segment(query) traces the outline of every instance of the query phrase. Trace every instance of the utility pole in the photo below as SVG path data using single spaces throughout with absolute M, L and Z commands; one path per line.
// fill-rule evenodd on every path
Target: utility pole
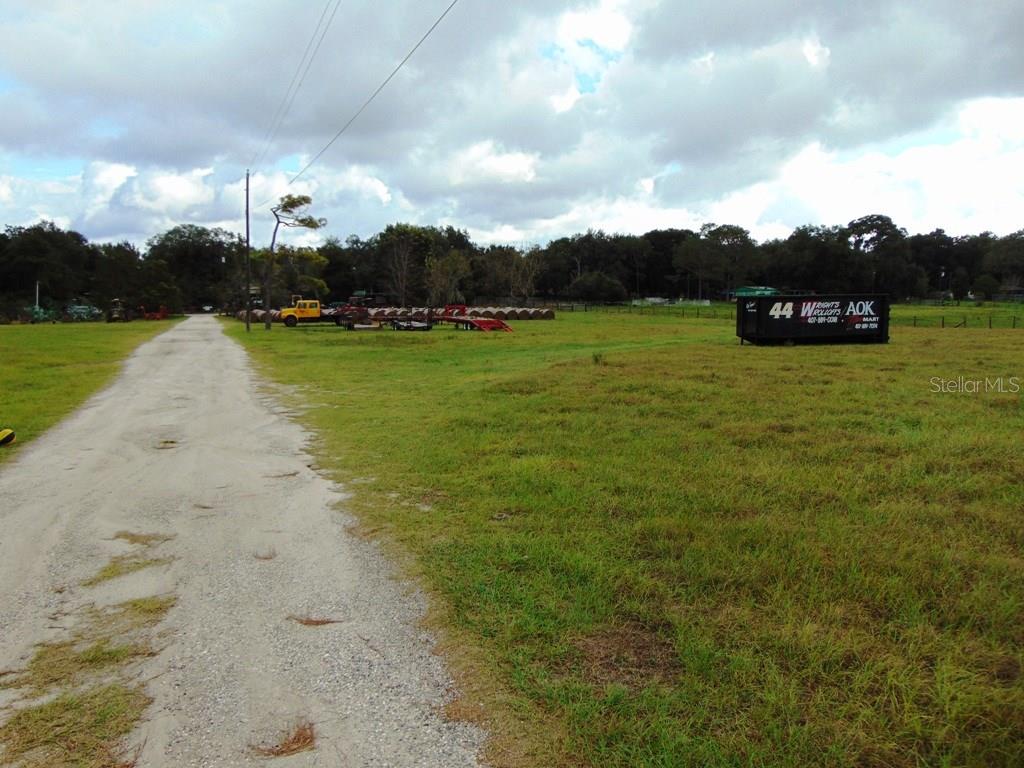
M 246 299 L 246 331 L 251 332 L 250 322 L 251 312 L 251 274 L 250 251 L 250 172 L 247 168 L 246 177 L 246 204 L 245 208 L 246 220 L 246 255 L 245 259 L 246 269 L 246 283 L 245 287 Z

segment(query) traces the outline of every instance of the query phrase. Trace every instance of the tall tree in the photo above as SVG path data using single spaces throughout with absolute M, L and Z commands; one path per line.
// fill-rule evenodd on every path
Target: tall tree
M 680 273 L 694 277 L 697 283 L 697 298 L 702 301 L 705 297 L 704 287 L 709 281 L 716 282 L 723 279 L 727 267 L 724 250 L 718 242 L 708 235 L 716 229 L 715 224 L 706 224 L 701 227 L 700 237 L 684 239 L 676 245 L 673 264 Z
M 415 298 L 425 298 L 422 294 L 423 275 L 428 256 L 438 248 L 437 231 L 409 224 L 399 223 L 387 227 L 377 240 L 388 279 L 389 291 L 401 306 L 407 306 Z
M 469 258 L 465 252 L 457 249 L 453 249 L 443 256 L 432 256 L 428 258 L 427 267 L 427 277 L 428 299 L 431 306 L 442 306 L 448 304 L 464 302 L 465 298 L 460 286 L 465 279 L 471 275 L 471 270 Z
M 146 257 L 163 261 L 179 286 L 183 303 L 190 307 L 222 304 L 226 294 L 231 292 L 227 284 L 230 278 L 236 278 L 236 272 L 242 258 L 244 243 L 239 236 L 218 228 L 210 228 L 184 223 L 150 239 L 147 243 Z
M 271 208 L 275 221 L 270 247 L 263 264 L 263 279 L 264 309 L 269 310 L 271 305 L 271 286 L 276 266 L 276 247 L 278 235 L 281 227 L 290 228 L 300 228 L 312 230 L 320 229 L 327 224 L 326 219 L 313 217 L 306 212 L 312 201 L 311 197 L 307 195 L 283 195 L 277 205 Z M 265 330 L 271 330 L 272 320 L 269 311 L 265 314 Z
M 47 305 L 60 306 L 70 301 L 88 288 L 88 270 L 96 255 L 84 236 L 77 232 L 63 230 L 51 222 L 43 221 L 28 227 L 7 227 L 0 270 L 0 292 L 19 296 L 21 301 L 26 302 L 33 296 L 38 281 L 41 297 Z

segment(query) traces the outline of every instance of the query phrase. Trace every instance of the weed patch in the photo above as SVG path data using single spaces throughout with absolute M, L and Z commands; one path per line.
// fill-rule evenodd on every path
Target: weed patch
M 24 671 L 3 681 L 0 687 L 28 689 L 32 695 L 39 695 L 57 686 L 74 687 L 87 677 L 102 673 L 132 660 L 153 655 L 152 649 L 145 645 L 137 644 L 115 645 L 107 639 L 84 643 L 71 641 L 40 645 Z
M 134 599 L 118 604 L 103 612 L 95 619 L 96 623 L 101 623 L 109 631 L 112 625 L 117 628 L 119 632 L 127 632 L 153 626 L 163 619 L 167 612 L 177 604 L 177 598 L 172 595 L 163 595 Z
M 130 732 L 151 701 L 142 690 L 117 683 L 62 695 L 48 702 L 19 710 L 0 727 L 0 744 L 4 745 L 0 757 L 4 762 L 39 768 L 124 768 L 135 763 L 122 751 L 122 739 Z
M 123 555 L 112 558 L 110 562 L 102 568 L 93 576 L 82 582 L 83 586 L 90 587 L 148 568 L 166 565 L 172 562 L 172 558 L 148 558 L 135 555 Z
M 147 546 L 152 546 L 172 540 L 174 536 L 170 534 L 152 534 L 138 533 L 126 531 L 120 531 L 114 535 L 113 539 L 122 540 L 134 545 Z

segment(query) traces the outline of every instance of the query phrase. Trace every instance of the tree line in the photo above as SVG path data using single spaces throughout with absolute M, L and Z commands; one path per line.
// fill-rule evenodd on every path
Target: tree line
M 622 301 L 631 297 L 722 298 L 741 285 L 767 285 L 783 290 L 826 292 L 882 292 L 896 299 L 1021 296 L 1024 292 L 1024 229 L 1001 238 L 989 233 L 953 237 L 940 230 L 911 236 L 885 215 L 870 215 L 841 226 L 802 225 L 785 238 L 757 243 L 743 227 L 708 223 L 698 229 L 658 229 L 638 236 L 591 231 L 552 240 L 544 246 L 476 245 L 465 231 L 454 228 L 397 223 L 370 237 L 326 238 L 318 247 L 281 246 L 253 249 L 250 289 L 257 303 L 287 304 L 292 294 L 339 302 L 362 290 L 402 306 L 452 303 L 522 303 L 541 300 Z M 182 224 L 149 239 L 142 251 L 129 242 L 94 244 L 79 233 L 44 221 L 29 227 L 7 227 L 0 235 L 0 315 L 13 319 L 33 303 L 37 281 L 42 305 L 54 309 L 82 301 L 104 309 L 116 297 L 133 307 L 164 305 L 174 311 L 211 307 L 228 310 L 244 306 L 247 286 L 243 237 L 221 229 Z M 322 220 L 303 217 L 300 209 L 297 220 L 325 224 Z

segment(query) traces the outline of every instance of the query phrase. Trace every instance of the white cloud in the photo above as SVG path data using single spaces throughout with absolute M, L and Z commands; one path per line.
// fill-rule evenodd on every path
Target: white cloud
M 213 171 L 207 167 L 183 173 L 162 172 L 141 175 L 130 196 L 131 204 L 143 210 L 165 212 L 172 216 L 182 216 L 194 208 L 214 201 L 215 191 L 207 182 Z
M 130 179 L 136 177 L 138 173 L 134 166 L 123 164 L 98 161 L 90 164 L 86 169 L 82 177 L 83 196 L 86 200 L 85 213 L 86 218 L 93 215 L 108 205 L 116 192 Z
M 816 37 L 805 39 L 802 48 L 802 52 L 808 64 L 813 68 L 822 68 L 828 65 L 831 53 L 830 49 L 822 44 Z
M 549 100 L 554 110 L 559 113 L 567 112 L 575 106 L 582 96 L 578 88 L 574 85 L 570 85 L 568 89 L 563 93 L 550 96 Z
M 589 42 L 606 51 L 620 52 L 624 50 L 632 34 L 632 23 L 619 9 L 621 3 L 605 0 L 596 6 L 585 10 L 577 10 L 564 13 L 559 20 L 556 42 L 572 56 L 579 56 L 586 62 L 590 61 L 585 44 Z
M 451 183 L 458 186 L 480 182 L 495 181 L 511 183 L 527 183 L 536 179 L 537 155 L 520 152 L 501 152 L 492 140 L 477 143 L 456 154 L 452 160 L 449 175 Z
M 1003 235 L 1021 227 L 1020 211 L 1024 195 L 1024 136 L 1009 126 L 1024 124 L 1024 99 L 970 101 L 960 109 L 955 122 L 963 132 L 949 141 L 925 143 L 888 153 L 879 148 L 852 154 L 826 150 L 817 142 L 811 143 L 788 161 L 775 179 L 738 191 L 710 209 L 721 220 L 733 220 L 774 230 L 803 223 L 841 224 L 868 213 L 884 213 L 912 232 L 926 232 L 940 227 L 958 235 L 989 230 Z M 788 211 L 792 214 L 786 222 L 764 218 Z

